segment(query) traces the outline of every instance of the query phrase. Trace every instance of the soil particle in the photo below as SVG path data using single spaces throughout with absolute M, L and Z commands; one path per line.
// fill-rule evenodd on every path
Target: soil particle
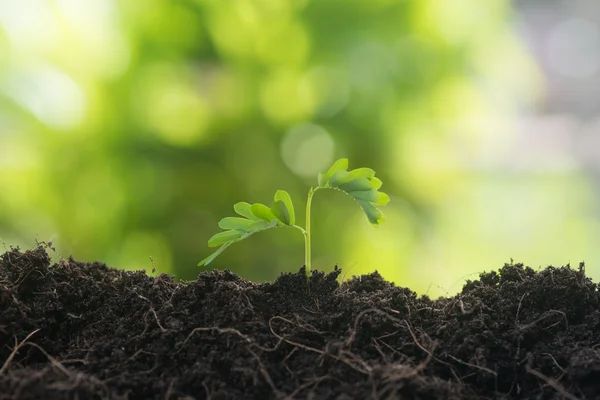
M 482 273 L 478 280 L 468 281 L 458 295 L 434 300 L 388 282 L 375 272 L 338 284 L 339 269 L 329 274 L 313 271 L 308 289 L 303 268 L 293 274 L 283 274 L 273 283 L 253 283 L 227 270 L 203 272 L 192 282 L 176 282 L 167 275 L 151 277 L 142 272 L 124 272 L 99 263 L 88 263 L 67 259 L 53 265 L 44 245 L 28 251 L 11 249 L 0 256 L 0 399 L 213 399 L 571 399 L 600 399 L 600 313 L 597 285 L 585 276 L 585 266 L 534 270 L 519 264 L 507 264 L 497 272 Z

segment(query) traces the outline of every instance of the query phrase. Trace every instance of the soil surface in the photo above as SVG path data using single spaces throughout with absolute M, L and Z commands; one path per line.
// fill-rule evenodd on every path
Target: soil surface
M 585 276 L 583 264 L 578 269 L 549 267 L 537 272 L 520 264 L 506 265 L 497 272 L 481 273 L 479 280 L 466 282 L 460 294 L 435 301 L 383 280 L 378 273 L 357 277 L 338 285 L 339 270 L 328 274 L 313 272 L 308 293 L 303 268 L 297 274 L 283 274 L 273 283 L 252 283 L 227 270 L 201 273 L 195 281 L 180 283 L 165 275 L 151 277 L 142 272 L 125 272 L 98 264 L 64 260 L 53 266 L 45 246 L 28 251 L 10 250 L 0 256 L 0 399 L 214 399 L 600 399 L 600 318 L 598 286 Z

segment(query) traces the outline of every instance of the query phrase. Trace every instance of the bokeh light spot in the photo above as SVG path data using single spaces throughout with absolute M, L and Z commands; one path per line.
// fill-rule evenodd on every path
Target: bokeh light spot
M 308 90 L 315 90 L 316 113 L 319 117 L 328 118 L 332 117 L 340 112 L 347 106 L 350 96 L 350 87 L 347 74 L 344 69 L 325 66 L 320 66 L 311 69 L 303 78 L 301 82 L 302 87 L 306 85 Z
M 5 32 L 14 50 L 19 53 L 28 52 L 34 53 L 44 49 L 56 42 L 57 38 L 57 29 L 58 22 L 53 17 L 50 3 L 43 0 L 21 0 L 17 1 L 0 1 L 0 26 Z
M 490 30 L 495 22 L 498 21 L 497 16 L 503 14 L 506 6 L 504 1 L 455 0 L 453 1 L 445 1 L 425 0 L 416 3 L 415 7 L 417 12 L 419 25 L 418 29 L 422 29 L 422 33 L 431 37 L 441 39 L 448 43 L 456 44 L 475 39 L 474 32 L 481 32 L 483 27 Z
M 309 85 L 302 84 L 302 76 L 295 72 L 286 70 L 274 73 L 264 81 L 261 89 L 260 98 L 263 111 L 268 118 L 273 122 L 286 123 L 298 122 L 302 120 L 306 120 L 312 113 L 315 107 L 315 94 L 313 88 Z
M 55 0 L 57 9 L 62 18 L 60 26 L 62 35 L 60 41 L 61 45 L 57 46 L 56 50 L 62 60 L 73 70 L 80 71 L 84 74 L 89 75 L 96 74 L 102 77 L 110 78 L 118 76 L 126 70 L 130 60 L 130 51 L 124 36 L 118 31 L 118 16 L 115 0 Z
M 285 163 L 294 173 L 303 177 L 313 177 L 319 172 L 326 169 L 333 160 L 334 149 L 335 145 L 333 140 L 327 131 L 322 126 L 311 124 L 304 124 L 292 128 L 285 136 L 281 145 L 281 151 L 282 157 Z
M 16 73 L 8 78 L 4 90 L 18 103 L 30 111 L 42 122 L 52 127 L 60 129 L 72 129 L 81 123 L 85 115 L 86 109 L 86 99 L 83 90 L 72 77 L 57 69 L 47 66 L 24 72 Z
M 304 62 L 309 51 L 310 45 L 309 38 L 303 26 L 297 22 L 287 21 L 282 21 L 277 24 L 268 24 L 273 28 L 262 31 L 257 43 L 257 52 L 264 62 L 268 65 L 286 64 L 293 65 L 300 65 Z
M 193 74 L 184 69 L 180 70 L 160 66 L 149 69 L 141 79 L 138 92 L 134 93 L 133 103 L 140 111 L 141 123 L 154 132 L 160 139 L 169 144 L 179 146 L 187 146 L 201 139 L 207 128 L 209 121 L 210 113 L 207 102 L 202 97 L 194 84 Z
M 38 149 L 19 138 L 17 134 L 3 135 L 0 133 L 0 175 L 4 172 L 12 172 L 22 170 L 39 169 L 41 162 L 40 155 Z M 1 130 L 2 126 L 0 126 L 0 132 Z

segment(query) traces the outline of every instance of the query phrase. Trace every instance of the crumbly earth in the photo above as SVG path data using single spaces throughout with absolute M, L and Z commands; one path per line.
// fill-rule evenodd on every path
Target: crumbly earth
M 151 277 L 142 272 L 125 272 L 98 264 L 64 260 L 53 266 L 45 246 L 26 251 L 11 249 L 0 256 L 0 399 L 187 399 L 540 399 L 600 399 L 600 318 L 598 286 L 585 276 L 584 267 L 547 268 L 538 272 L 519 264 L 506 265 L 497 272 L 482 273 L 479 280 L 467 282 L 459 295 L 433 300 L 383 280 L 378 273 L 358 277 L 338 285 L 339 270 L 329 274 L 313 272 L 308 290 L 303 268 L 297 274 L 283 274 L 273 283 L 252 283 L 227 270 L 201 273 L 195 281 L 180 283 L 165 275 Z

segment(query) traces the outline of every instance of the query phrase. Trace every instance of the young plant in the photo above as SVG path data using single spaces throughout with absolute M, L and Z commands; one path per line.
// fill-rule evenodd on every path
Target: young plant
M 275 194 L 271 207 L 259 203 L 251 204 L 244 202 L 234 204 L 234 210 L 241 217 L 226 217 L 219 222 L 219 226 L 223 231 L 212 236 L 208 242 L 208 247 L 219 247 L 215 252 L 200 262 L 198 266 L 207 265 L 232 244 L 243 240 L 256 233 L 275 227 L 290 227 L 301 231 L 305 239 L 305 262 L 307 278 L 311 274 L 311 233 L 310 226 L 311 204 L 314 193 L 321 189 L 332 189 L 340 191 L 349 195 L 358 202 L 371 224 L 377 226 L 384 222 L 384 214 L 375 206 L 388 204 L 389 200 L 388 195 L 378 190 L 382 185 L 382 181 L 375 177 L 375 171 L 369 168 L 360 168 L 348 171 L 348 159 L 344 158 L 336 161 L 327 172 L 318 174 L 318 185 L 309 189 L 306 207 L 306 217 L 305 228 L 296 225 L 295 211 L 289 194 L 283 190 L 278 190 Z

